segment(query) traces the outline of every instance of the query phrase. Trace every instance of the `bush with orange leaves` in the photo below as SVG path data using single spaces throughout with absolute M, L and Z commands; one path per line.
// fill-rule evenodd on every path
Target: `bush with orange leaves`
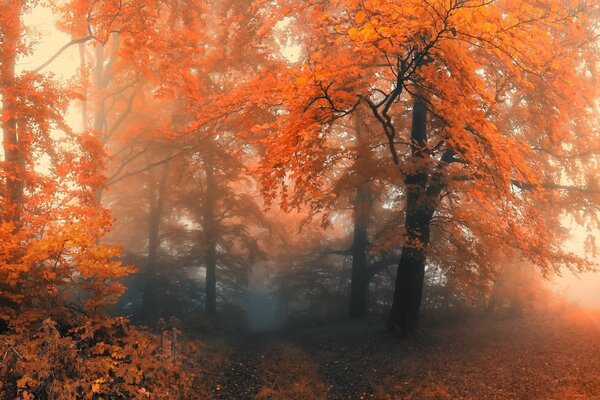
M 0 368 L 0 398 L 7 399 L 190 399 L 196 394 L 203 391 L 201 377 L 203 369 L 198 366 L 207 360 L 201 343 L 184 341 L 177 328 L 164 329 L 161 335 L 132 327 L 123 317 L 98 320 L 89 320 L 82 326 L 64 331 L 53 321 L 48 319 L 39 324 L 36 329 L 17 329 L 11 334 L 0 336 L 1 359 Z
M 82 135 L 75 138 L 70 146 L 54 150 L 55 161 L 46 176 L 31 174 L 30 180 L 22 181 L 26 188 L 19 204 L 11 204 L 3 195 L 5 188 L 0 180 L 0 200 L 11 207 L 0 207 L 0 399 L 178 399 L 195 398 L 202 370 L 198 366 L 198 358 L 202 353 L 197 343 L 186 343 L 176 329 L 167 329 L 158 334 L 131 326 L 126 319 L 109 317 L 105 310 L 125 291 L 120 279 L 135 270 L 119 263 L 119 249 L 101 241 L 113 222 L 110 213 L 101 206 L 96 194 L 104 186 L 101 171 L 103 157 L 95 137 Z M 20 210 L 18 215 L 7 213 L 12 207 Z
M 88 205 L 76 196 L 64 197 L 73 200 L 69 203 L 49 206 L 47 213 L 23 213 L 18 226 L 12 222 L 0 222 L 0 399 L 195 399 L 203 369 L 198 368 L 201 352 L 198 343 L 187 343 L 175 328 L 167 329 L 160 334 L 133 327 L 126 319 L 108 317 L 105 308 L 114 303 L 124 289 L 118 279 L 132 272 L 132 268 L 122 266 L 118 260 L 119 250 L 102 243 L 100 239 L 110 226 L 110 217 L 102 208 Z

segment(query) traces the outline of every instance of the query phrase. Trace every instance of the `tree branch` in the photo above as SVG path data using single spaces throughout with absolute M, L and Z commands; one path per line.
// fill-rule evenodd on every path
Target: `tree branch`
M 49 65 L 56 59 L 67 49 L 72 46 L 76 44 L 84 43 L 93 38 L 92 36 L 86 36 L 86 37 L 75 39 L 66 44 L 57 51 L 52 57 L 42 64 L 30 72 L 38 73 Z

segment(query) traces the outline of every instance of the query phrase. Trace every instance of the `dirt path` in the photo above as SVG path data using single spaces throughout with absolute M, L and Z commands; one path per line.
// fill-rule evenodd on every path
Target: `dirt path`
M 229 362 L 220 373 L 218 377 L 218 383 L 214 385 L 213 396 L 214 399 L 230 400 L 254 399 L 260 391 L 263 386 L 263 377 L 260 370 L 260 365 L 261 361 L 264 357 L 264 350 L 269 336 L 254 335 L 250 335 L 244 339 L 236 338 L 232 345 L 232 350 L 229 356 Z
M 238 338 L 233 342 L 231 352 L 228 357 L 229 361 L 218 376 L 212 395 L 213 399 L 229 400 L 270 399 L 292 400 L 327 399 L 328 388 L 321 381 L 317 367 L 295 341 L 283 333 L 266 333 L 262 334 L 252 334 L 243 338 Z

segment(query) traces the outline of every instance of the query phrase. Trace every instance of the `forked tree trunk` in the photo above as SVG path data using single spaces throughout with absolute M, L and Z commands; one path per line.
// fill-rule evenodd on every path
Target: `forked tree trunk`
M 441 176 L 437 173 L 432 174 L 432 169 L 428 159 L 426 123 L 427 119 L 427 111 L 424 99 L 418 95 L 414 97 L 412 121 L 411 138 L 413 145 L 411 162 L 418 167 L 414 172 L 406 175 L 405 180 L 407 197 L 405 221 L 406 241 L 403 247 L 396 278 L 393 302 L 387 325 L 388 331 L 395 331 L 399 330 L 404 334 L 408 334 L 414 331 L 418 326 L 419 313 L 422 301 L 426 260 L 425 252 L 430 240 L 430 225 L 432 217 L 439 202 L 439 195 L 442 189 Z

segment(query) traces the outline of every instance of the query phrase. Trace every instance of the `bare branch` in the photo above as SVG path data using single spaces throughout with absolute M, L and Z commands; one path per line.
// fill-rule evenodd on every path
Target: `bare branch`
M 66 50 L 70 47 L 76 44 L 84 43 L 93 38 L 92 36 L 88 36 L 81 38 L 72 40 L 59 49 L 52 57 L 42 64 L 30 72 L 38 73 L 48 66 L 62 54 Z

